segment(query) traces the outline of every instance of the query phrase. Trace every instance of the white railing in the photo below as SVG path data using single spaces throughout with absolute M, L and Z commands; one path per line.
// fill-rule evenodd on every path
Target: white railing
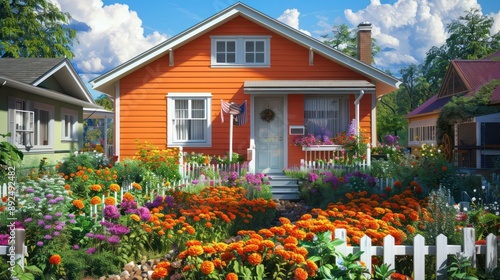
M 309 170 L 322 169 L 339 168 L 348 167 L 365 168 L 369 168 L 371 165 L 371 151 L 369 143 L 367 147 L 366 159 L 362 160 L 357 160 L 353 163 L 347 163 L 346 165 L 346 160 L 351 161 L 353 160 L 350 158 L 346 158 L 344 146 L 342 145 L 320 145 L 305 147 L 301 147 L 304 152 L 304 159 L 302 159 L 300 164 L 301 170 Z
M 497 237 L 490 233 L 486 238 L 486 245 L 476 245 L 475 234 L 474 228 L 463 228 L 463 245 L 448 245 L 447 237 L 441 234 L 436 239 L 436 245 L 425 245 L 425 238 L 418 234 L 413 240 L 413 245 L 395 245 L 395 240 L 393 236 L 387 235 L 383 240 L 383 246 L 372 246 L 370 238 L 366 235 L 361 238 L 360 242 L 360 246 L 348 246 L 344 243 L 336 248 L 337 251 L 345 255 L 362 251 L 360 260 L 366 264 L 366 267 L 371 267 L 372 263 L 372 256 L 383 256 L 383 263 L 390 265 L 390 268 L 395 268 L 395 262 L 396 256 L 413 255 L 413 279 L 425 279 L 425 271 L 435 270 L 436 279 L 447 279 L 447 260 L 449 255 L 455 255 L 460 253 L 464 256 L 470 258 L 473 267 L 477 267 L 477 255 L 484 255 L 485 261 L 485 272 L 491 272 L 497 267 L 498 261 L 498 251 L 499 243 Z M 425 255 L 431 255 L 436 257 L 436 268 L 429 268 L 425 263 Z M 345 241 L 347 238 L 346 229 L 335 229 L 335 238 Z

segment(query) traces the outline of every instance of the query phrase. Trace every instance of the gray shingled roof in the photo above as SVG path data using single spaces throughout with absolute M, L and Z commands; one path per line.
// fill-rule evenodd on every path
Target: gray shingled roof
M 7 77 L 20 82 L 31 84 L 65 60 L 65 58 L 0 58 L 0 75 Z

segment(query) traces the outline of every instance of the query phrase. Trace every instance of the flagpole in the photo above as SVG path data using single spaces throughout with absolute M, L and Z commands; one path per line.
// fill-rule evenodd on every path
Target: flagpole
M 233 116 L 234 115 L 230 114 L 230 127 L 229 148 L 229 162 L 233 161 L 232 160 L 233 142 Z

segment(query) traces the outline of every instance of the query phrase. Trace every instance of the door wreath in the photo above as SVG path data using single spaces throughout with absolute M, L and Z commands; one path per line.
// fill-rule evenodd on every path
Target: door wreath
M 267 122 L 268 122 L 272 121 L 275 117 L 275 114 L 272 110 L 268 108 L 269 109 L 264 109 L 260 114 L 261 119 Z

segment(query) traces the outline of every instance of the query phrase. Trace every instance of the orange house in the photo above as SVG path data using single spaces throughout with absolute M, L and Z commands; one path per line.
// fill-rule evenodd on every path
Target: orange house
M 360 24 L 358 34 L 360 60 L 349 57 L 313 38 L 274 19 L 244 4 L 239 2 L 132 59 L 91 81 L 93 88 L 113 97 L 115 106 L 115 153 L 121 158 L 133 157 L 137 148 L 137 143 L 149 142 L 160 147 L 183 147 L 183 151 L 202 153 L 210 155 L 223 155 L 229 153 L 231 120 L 227 113 L 232 109 L 224 106 L 225 102 L 234 104 L 239 114 L 232 129 L 232 151 L 244 155 L 249 151 L 252 156 L 248 158 L 250 172 L 280 172 L 288 166 L 298 166 L 305 153 L 292 142 L 296 134 L 316 133 L 318 129 L 327 129 L 332 135 L 347 130 L 353 118 L 372 144 L 376 144 L 376 103 L 378 98 L 397 89 L 400 81 L 371 66 L 371 23 Z

